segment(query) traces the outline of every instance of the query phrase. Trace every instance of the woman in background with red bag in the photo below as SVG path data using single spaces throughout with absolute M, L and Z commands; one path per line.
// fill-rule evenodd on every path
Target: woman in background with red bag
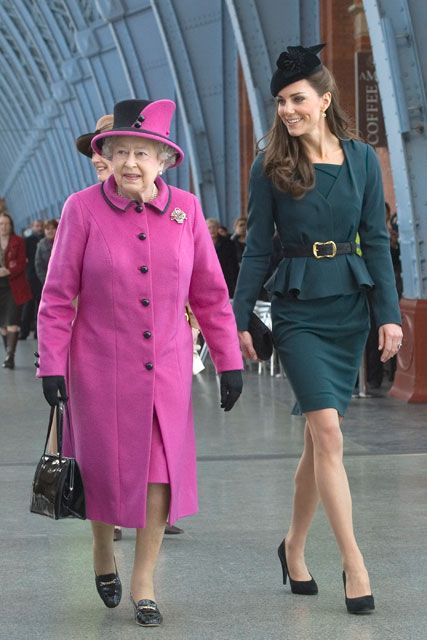
M 22 305 L 33 297 L 25 273 L 27 261 L 24 240 L 15 234 L 13 220 L 8 214 L 3 212 L 0 216 L 0 330 L 6 351 L 6 357 L 2 366 L 9 369 L 15 369 L 15 354 L 20 326 Z

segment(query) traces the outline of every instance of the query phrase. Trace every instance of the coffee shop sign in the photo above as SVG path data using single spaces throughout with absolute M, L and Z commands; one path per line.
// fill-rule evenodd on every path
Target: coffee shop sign
M 386 146 L 386 142 L 384 124 L 379 90 L 371 52 L 357 52 L 357 92 L 358 96 L 357 105 L 357 125 L 362 135 L 368 143 L 374 146 Z

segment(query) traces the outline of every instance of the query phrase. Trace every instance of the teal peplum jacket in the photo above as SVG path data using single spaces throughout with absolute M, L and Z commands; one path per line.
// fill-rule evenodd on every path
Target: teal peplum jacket
M 279 296 L 293 295 L 302 300 L 307 300 L 354 293 L 361 290 L 372 290 L 371 302 L 377 326 L 389 323 L 401 323 L 401 317 L 390 253 L 390 243 L 385 221 L 385 207 L 380 167 L 375 151 L 367 144 L 354 140 L 341 140 L 345 160 L 327 197 L 323 196 L 316 187 L 300 199 L 296 199 L 274 187 L 270 179 L 264 174 L 262 153 L 257 156 L 253 164 L 250 177 L 247 244 L 243 256 L 233 304 L 238 330 L 248 329 L 249 319 L 267 272 L 272 251 L 272 239 L 276 227 L 282 244 L 311 246 L 316 241 L 354 242 L 359 232 L 362 255 L 350 254 L 321 259 L 313 257 L 284 258 L 265 286 L 271 294 Z

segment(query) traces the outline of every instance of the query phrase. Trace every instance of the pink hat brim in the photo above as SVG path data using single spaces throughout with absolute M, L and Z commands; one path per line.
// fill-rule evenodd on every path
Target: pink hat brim
M 178 156 L 176 162 L 168 168 L 176 167 L 181 164 L 184 159 L 184 152 L 179 146 L 165 137 L 154 134 L 139 131 L 134 129 L 132 130 L 112 130 L 100 133 L 92 138 L 91 145 L 93 151 L 102 156 L 102 145 L 100 146 L 98 142 L 108 137 L 120 137 L 124 136 L 139 137 L 154 140 L 167 145 L 177 152 Z

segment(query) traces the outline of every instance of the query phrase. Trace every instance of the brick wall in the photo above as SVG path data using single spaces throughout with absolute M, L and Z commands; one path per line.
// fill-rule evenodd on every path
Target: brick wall
M 333 74 L 337 82 L 340 94 L 340 102 L 350 118 L 353 126 L 355 125 L 355 83 L 354 60 L 355 49 L 354 28 L 354 20 L 348 9 L 352 3 L 346 0 L 321 0 L 320 6 L 321 18 L 321 41 L 327 44 L 321 55 L 323 62 Z

